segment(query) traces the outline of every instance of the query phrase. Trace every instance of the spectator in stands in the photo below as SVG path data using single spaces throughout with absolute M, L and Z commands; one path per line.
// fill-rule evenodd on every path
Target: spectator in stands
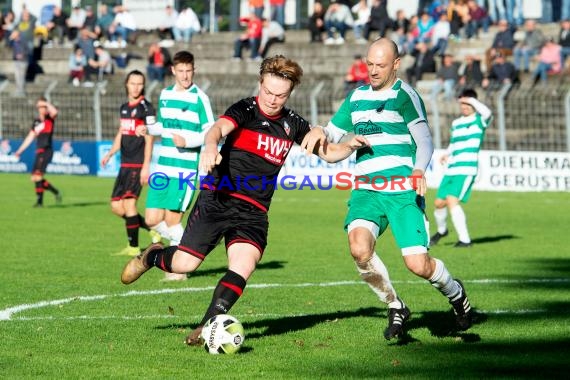
M 199 19 L 195 12 L 189 7 L 185 7 L 179 14 L 176 20 L 173 30 L 174 37 L 177 42 L 182 42 L 187 43 L 191 42 L 193 35 L 198 33 L 201 31 L 201 27 Z
M 169 39 L 174 40 L 175 38 L 173 31 L 178 17 L 178 13 L 171 5 L 166 5 L 165 12 L 158 28 L 158 33 L 161 40 Z
M 112 11 L 111 12 L 106 4 L 99 4 L 99 12 L 96 24 L 95 30 L 96 38 L 99 39 L 111 40 L 110 28 L 113 23 L 115 17 Z
M 407 82 L 414 86 L 415 86 L 417 81 L 421 80 L 424 73 L 436 73 L 436 63 L 434 58 L 434 54 L 430 50 L 425 42 L 418 42 L 412 54 L 415 58 L 414 62 L 411 67 L 406 68 L 406 72 Z
M 430 16 L 426 11 L 420 14 L 417 25 L 419 34 L 418 37 L 418 41 L 428 43 L 431 41 L 432 30 L 434 23 Z
M 437 22 L 432 26 L 431 44 L 433 53 L 439 55 L 443 57 L 447 48 L 448 44 L 448 40 L 450 33 L 450 22 L 449 24 L 447 13 L 441 13 Z
M 487 7 L 486 9 L 492 23 L 495 24 L 500 20 L 508 18 L 507 17 L 505 10 L 504 0 L 487 0 Z
M 387 10 L 387 0 L 373 0 L 370 10 L 370 19 L 365 25 L 363 33 L 363 38 L 368 41 L 370 37 L 371 31 L 377 31 L 380 38 L 384 37 L 388 28 L 392 26 L 392 20 L 389 18 Z
M 259 54 L 261 58 L 265 58 L 271 46 L 276 43 L 285 43 L 285 31 L 283 27 L 277 21 L 273 20 L 269 20 L 264 18 L 262 21 L 263 26 L 262 31 L 262 35 L 259 50 Z
M 322 4 L 319 0 L 314 2 L 313 11 L 308 22 L 308 28 L 310 32 L 311 37 L 310 42 L 322 42 L 322 34 L 325 32 L 324 19 L 325 12 Z
M 352 90 L 356 88 L 370 83 L 367 65 L 360 54 L 355 54 L 353 62 L 349 68 L 345 76 L 344 86 L 345 96 Z
M 542 47 L 537 57 L 538 64 L 533 74 L 534 78 L 533 83 L 533 88 L 540 80 L 544 86 L 547 84 L 548 76 L 550 74 L 557 74 L 562 71 L 561 52 L 561 46 L 555 42 L 554 38 L 550 37 Z
M 271 10 L 271 21 L 275 21 L 281 25 L 283 28 L 285 25 L 285 0 L 269 0 L 269 2 Z
M 240 23 L 246 25 L 246 31 L 234 42 L 234 51 L 233 60 L 241 60 L 242 50 L 248 47 L 251 51 L 251 60 L 261 60 L 259 53 L 259 47 L 261 43 L 262 33 L 262 20 L 252 13 L 247 17 L 240 18 Z
M 73 52 L 70 54 L 68 63 L 69 69 L 69 83 L 71 83 L 76 87 L 80 85 L 83 80 L 85 67 L 87 64 L 87 60 L 80 46 L 76 45 Z
M 25 80 L 26 72 L 28 67 L 30 51 L 28 43 L 22 37 L 22 33 L 17 28 L 12 31 L 10 38 L 10 42 L 12 49 L 14 65 L 14 73 L 16 88 L 14 95 L 16 97 L 26 97 L 25 86 Z
M 84 27 L 91 31 L 92 33 L 96 33 L 97 17 L 93 10 L 91 6 L 90 7 L 89 5 L 85 7 L 85 13 L 86 15 L 85 20 L 83 26 Z
M 485 64 L 488 69 L 491 66 L 494 56 L 498 51 L 506 57 L 513 55 L 513 50 L 516 44 L 514 37 L 515 29 L 509 25 L 509 23 L 504 18 L 498 22 L 498 30 L 495 36 L 492 44 L 490 48 L 486 50 L 485 56 L 486 58 Z
M 4 27 L 3 29 L 5 15 L 4 14 L 4 13 L 1 8 L 0 11 L 0 41 L 4 40 L 5 32 Z
M 48 33 L 48 40 L 53 43 L 54 41 L 60 46 L 64 46 L 64 37 L 68 35 L 67 27 L 67 23 L 68 15 L 63 11 L 61 7 L 55 6 L 53 10 L 53 14 L 51 20 L 47 23 Z
M 338 44 L 336 45 L 344 44 L 345 40 L 346 31 L 351 28 L 354 22 L 350 8 L 346 5 L 341 3 L 336 0 L 332 0 L 325 14 L 324 19 L 325 28 L 327 33 L 327 38 L 324 43 L 327 45 Z M 338 33 L 338 37 L 334 38 L 336 32 Z
M 450 22 L 450 38 L 457 40 L 461 40 L 461 31 L 469 21 L 469 8 L 467 5 L 467 0 L 450 0 L 448 6 L 447 10 L 448 14 L 448 18 Z
M 482 86 L 484 89 L 495 90 L 499 88 L 505 84 L 514 84 L 518 82 L 517 71 L 514 65 L 510 62 L 506 61 L 505 57 L 501 53 L 497 53 L 495 56 L 494 62 L 491 66 L 487 71 L 487 75 L 482 82 Z
M 87 59 L 87 60 L 95 58 L 94 41 L 95 43 L 94 35 L 88 29 L 84 28 L 79 31 L 79 37 L 77 41 L 77 45 L 81 48 Z
M 9 45 L 9 40 L 11 33 L 13 30 L 15 26 L 15 16 L 13 11 L 12 10 L 8 10 L 4 15 L 2 19 L 2 23 L 1 28 L 4 34 L 4 38 L 6 45 Z
M 114 8 L 115 16 L 113 22 L 110 27 L 109 30 L 112 41 L 118 41 L 119 47 L 126 47 L 127 43 L 131 37 L 135 34 L 137 28 L 135 19 L 126 7 L 119 5 Z
M 561 25 L 558 42 L 561 47 L 561 62 L 563 67 L 567 66 L 566 65 L 566 60 L 569 55 L 570 57 L 570 20 L 566 19 L 561 21 Z
M 468 0 L 467 5 L 469 9 L 469 20 L 466 26 L 466 35 L 467 39 L 478 38 L 479 30 L 482 29 L 484 33 L 488 33 L 489 25 L 490 27 L 491 20 L 484 8 L 477 4 L 476 0 Z
M 561 3 L 561 20 L 570 20 L 570 0 L 562 0 Z
M 19 31 L 19 39 L 28 45 L 28 54 L 31 56 L 34 46 L 34 32 L 36 25 L 37 18 L 30 13 L 28 9 L 24 8 L 21 13 L 20 18 L 15 24 L 14 29 Z
M 367 41 L 362 37 L 364 28 L 370 17 L 370 8 L 368 5 L 366 0 L 359 0 L 351 9 L 352 13 L 356 15 L 353 26 L 354 36 L 357 43 L 366 43 Z
M 153 81 L 164 82 L 166 71 L 171 64 L 170 54 L 166 48 L 161 47 L 156 41 L 149 46 L 148 55 L 147 76 L 149 81 Z
M 432 89 L 432 97 L 436 99 L 443 88 L 444 99 L 448 101 L 454 99 L 456 86 L 459 80 L 459 63 L 455 62 L 452 55 L 447 54 L 442 57 L 442 64 L 436 74 L 436 81 Z
M 437 22 L 442 14 L 447 13 L 446 9 L 448 1 L 433 0 L 426 11 L 435 22 Z
M 418 28 L 419 17 L 418 15 L 414 15 L 410 17 L 409 22 L 408 32 L 406 35 L 406 40 L 403 50 L 406 54 L 409 53 L 411 54 L 415 49 L 416 45 L 419 41 L 419 26 Z
M 105 50 L 102 45 L 99 41 L 95 41 L 93 44 L 95 51 L 95 58 L 88 59 L 85 71 L 85 81 L 84 85 L 88 87 L 93 85 L 92 79 L 92 75 L 96 76 L 98 81 L 102 81 L 105 75 L 111 75 L 113 72 L 113 64 L 111 56 L 108 51 Z
M 392 27 L 394 32 L 391 34 L 391 38 L 398 46 L 400 57 L 408 53 L 407 44 L 407 37 L 410 25 L 410 22 L 406 16 L 404 9 L 399 9 L 396 13 L 396 19 L 395 19 Z
M 509 24 L 515 27 L 522 25 L 524 21 L 523 14 L 523 6 L 522 4 L 523 0 L 506 0 L 506 17 Z
M 47 40 L 48 34 L 47 28 L 41 25 L 35 27 L 34 33 L 34 37 L 32 43 L 32 52 L 30 56 L 29 62 L 26 74 L 26 81 L 33 83 L 35 78 L 38 74 L 42 74 L 45 72 L 38 62 L 42 60 L 43 48 Z
M 513 50 L 514 60 L 514 66 L 517 70 L 521 70 L 521 60 L 522 60 L 524 72 L 529 72 L 530 60 L 532 58 L 539 52 L 545 40 L 544 36 L 541 30 L 536 27 L 536 21 L 531 19 L 525 21 L 524 27 L 525 31 L 525 37 L 521 42 L 517 43 Z
M 248 1 L 249 7 L 250 13 L 251 13 L 255 14 L 258 19 L 262 19 L 263 18 L 264 4 L 264 0 L 250 0 Z
M 464 62 L 459 69 L 459 86 L 461 89 L 468 88 L 473 88 L 480 87 L 483 79 L 483 74 L 481 68 L 481 62 L 480 58 L 474 55 L 467 55 Z M 490 67 L 490 65 L 486 67 Z
M 83 27 L 86 17 L 86 12 L 79 5 L 75 5 L 72 10 L 71 14 L 67 20 L 68 39 L 71 43 L 77 39 L 79 30 Z

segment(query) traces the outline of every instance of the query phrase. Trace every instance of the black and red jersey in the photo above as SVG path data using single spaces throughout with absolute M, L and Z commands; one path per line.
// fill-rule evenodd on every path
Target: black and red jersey
M 144 97 L 133 103 L 128 102 L 121 105 L 120 110 L 121 154 L 121 167 L 142 167 L 144 160 L 144 156 L 145 140 L 143 136 L 136 136 L 135 131 L 138 126 L 155 123 L 156 114 L 154 108 Z
M 202 182 L 203 187 L 228 193 L 233 196 L 249 202 L 266 211 L 269 207 L 276 185 L 279 172 L 294 142 L 300 144 L 305 136 L 310 130 L 310 123 L 290 109 L 284 108 L 280 114 L 275 116 L 268 116 L 261 111 L 255 97 L 240 100 L 230 107 L 222 117 L 231 121 L 237 127 L 227 137 L 221 149 L 222 160 L 220 164 L 215 167 L 210 178 L 205 178 Z
M 32 130 L 36 135 L 36 151 L 43 151 L 47 149 L 52 149 L 52 141 L 54 129 L 54 125 L 55 119 L 46 114 L 45 120 L 35 119 L 33 123 Z

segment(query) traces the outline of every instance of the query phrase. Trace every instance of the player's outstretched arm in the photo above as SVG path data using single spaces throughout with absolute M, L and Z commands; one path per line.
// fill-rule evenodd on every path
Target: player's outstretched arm
M 18 158 L 27 148 L 32 143 L 36 136 L 37 135 L 33 132 L 35 131 L 30 131 L 24 140 L 19 148 L 18 148 L 14 154 Z
M 315 126 L 307 133 L 302 141 L 300 146 L 302 150 L 305 150 L 308 154 L 313 153 L 318 154 L 319 147 L 324 146 L 327 139 L 324 129 L 320 126 Z
M 318 156 L 326 161 L 330 163 L 338 162 L 347 158 L 355 151 L 361 148 L 370 146 L 369 141 L 363 136 L 359 135 L 355 135 L 353 138 L 345 142 L 339 143 L 331 143 L 325 142 L 325 144 L 320 146 L 318 152 Z
M 120 130 L 119 130 L 115 137 L 112 145 L 110 149 L 101 160 L 101 165 L 102 167 L 106 166 L 110 159 L 116 152 L 120 150 L 121 142 L 122 135 Z

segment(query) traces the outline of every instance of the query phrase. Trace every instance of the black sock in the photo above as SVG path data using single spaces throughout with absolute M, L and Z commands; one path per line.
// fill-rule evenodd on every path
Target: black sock
M 37 198 L 37 204 L 43 204 L 43 195 L 44 191 L 43 182 L 42 180 L 35 182 L 35 191 Z
M 133 216 L 124 216 L 127 235 L 128 240 L 131 247 L 138 247 L 139 243 L 138 240 L 139 222 L 138 215 Z
M 59 194 L 59 191 L 46 180 L 44 178 L 42 185 L 44 189 L 46 189 L 56 195 Z
M 147 225 L 145 220 L 144 217 L 139 214 L 138 213 L 139 224 L 140 228 L 142 228 L 148 231 L 149 229 L 150 231 L 150 227 Z
M 241 296 L 246 285 L 246 280 L 238 274 L 230 270 L 229 269 L 218 283 L 214 291 L 211 303 L 208 308 L 200 324 L 203 325 L 212 317 L 219 314 L 227 314 L 231 308 Z
M 150 267 L 154 266 L 166 272 L 172 272 L 172 261 L 174 254 L 177 250 L 179 246 L 171 246 L 161 249 L 157 249 L 153 250 L 148 254 L 147 259 L 147 263 Z

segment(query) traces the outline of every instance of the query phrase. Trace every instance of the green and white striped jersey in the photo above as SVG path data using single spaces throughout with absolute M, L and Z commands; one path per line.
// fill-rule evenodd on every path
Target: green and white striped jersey
M 416 145 L 408 129 L 420 122 L 427 122 L 425 107 L 420 95 L 408 84 L 398 78 L 390 89 L 375 92 L 370 85 L 360 87 L 349 93 L 347 97 L 327 126 L 337 143 L 344 134 L 351 133 L 366 136 L 372 147 L 361 148 L 356 153 L 355 183 L 352 187 L 385 192 L 398 193 L 412 191 L 408 178 L 412 172 L 415 161 Z
M 200 88 L 194 84 L 186 91 L 182 92 L 174 90 L 174 85 L 163 89 L 160 95 L 158 105 L 158 122 L 162 123 L 161 143 L 158 162 L 156 171 L 164 173 L 172 178 L 178 178 L 180 172 L 197 171 L 198 163 L 201 146 L 190 148 L 179 148 L 175 146 L 172 137 L 173 133 L 184 137 L 189 132 L 200 133 L 211 126 L 215 122 L 209 98 Z
M 476 176 L 478 171 L 478 155 L 483 142 L 485 131 L 492 119 L 492 115 L 485 118 L 480 114 L 476 112 L 471 115 L 458 118 L 453 121 L 451 128 L 450 144 L 448 148 L 448 165 L 445 174 L 450 176 L 455 175 Z

